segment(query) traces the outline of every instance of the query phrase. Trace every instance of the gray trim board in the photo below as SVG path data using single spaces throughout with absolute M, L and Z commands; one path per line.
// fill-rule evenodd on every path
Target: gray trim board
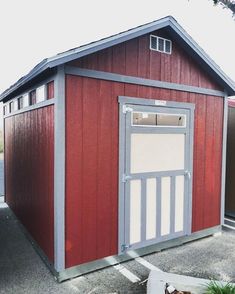
M 222 162 L 221 181 L 221 225 L 224 225 L 225 206 L 225 192 L 226 174 L 226 164 L 227 146 L 227 133 L 228 115 L 228 98 L 229 97 L 225 96 L 224 103 L 224 110 L 223 115 L 224 113 L 223 120 L 223 131 L 222 150 Z
M 207 95 L 215 96 L 224 97 L 225 93 L 220 91 L 211 89 L 192 86 L 181 84 L 167 82 L 131 76 L 124 75 L 113 73 L 101 71 L 86 69 L 76 67 L 72 66 L 65 66 L 65 74 L 75 75 L 83 77 L 93 78 L 102 80 L 106 80 L 116 82 L 146 86 L 151 87 L 167 89 L 172 90 L 181 91 L 200 94 Z
M 195 108 L 195 104 L 191 103 L 178 102 L 170 101 L 158 100 L 142 98 L 137 98 L 126 96 L 118 96 L 118 102 L 121 104 L 130 104 L 139 105 L 158 106 L 162 106 L 174 108 L 178 108 L 194 110 Z M 164 102 L 164 104 L 161 103 Z
M 13 112 L 9 114 L 5 115 L 4 114 L 4 118 L 6 118 L 20 114 L 26 112 L 30 111 L 44 107 L 51 105 L 53 105 L 55 103 L 55 99 L 54 98 L 52 99 L 46 100 L 39 103 L 37 103 L 35 104 L 21 109 Z
M 55 81 L 55 117 L 54 136 L 55 134 L 54 145 L 54 233 L 55 269 L 58 271 L 62 271 L 65 267 L 65 82 L 64 67 L 62 66 L 58 68 L 58 72 Z

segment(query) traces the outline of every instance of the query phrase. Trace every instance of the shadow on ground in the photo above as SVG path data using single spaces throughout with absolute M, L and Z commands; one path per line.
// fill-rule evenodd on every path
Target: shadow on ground
M 13 293 L 22 294 L 28 293 L 32 294 L 37 293 L 93 293 L 122 293 L 129 294 L 133 293 L 140 294 L 145 293 L 145 287 L 138 282 L 134 283 L 129 280 L 113 267 L 108 268 L 58 284 L 53 277 L 22 232 L 17 221 L 11 213 L 10 209 L 2 202 L 0 202 L 0 294 Z M 149 255 L 144 257 L 148 262 L 165 271 L 198 277 L 207 278 L 213 278 L 226 281 L 235 281 L 235 245 L 235 233 L 230 231 L 226 231 L 220 236 L 210 237 L 175 248 Z M 146 279 L 149 273 L 149 269 L 140 264 L 135 260 L 129 262 L 123 263 L 124 267 L 139 278 L 142 281 Z

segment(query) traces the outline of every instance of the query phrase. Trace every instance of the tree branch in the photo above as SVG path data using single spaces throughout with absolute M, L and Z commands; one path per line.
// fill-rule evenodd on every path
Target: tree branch
M 235 1 L 233 0 L 213 0 L 214 4 L 220 4 L 225 8 L 226 8 L 230 9 L 233 13 L 234 15 L 235 13 Z

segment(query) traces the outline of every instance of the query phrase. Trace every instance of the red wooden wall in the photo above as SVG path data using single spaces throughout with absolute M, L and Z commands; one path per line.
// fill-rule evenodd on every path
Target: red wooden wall
M 5 161 L 6 201 L 10 207 L 42 249 L 52 263 L 54 259 L 54 216 L 53 218 L 54 209 L 53 205 L 54 191 L 54 106 L 49 106 L 9 117 L 5 119 Z
M 170 82 L 202 87 L 221 90 L 220 88 L 190 56 L 173 40 L 172 45 L 172 54 L 163 54 L 149 49 L 149 34 L 148 34 L 106 49 L 79 59 L 70 63 L 70 65 L 76 66 L 84 68 L 105 71 L 150 79 Z M 156 35 L 171 39 L 172 38 L 163 31 L 152 32 Z
M 97 259 L 117 253 L 118 237 L 118 169 L 118 106 L 117 97 L 120 95 L 153 99 L 162 99 L 172 101 L 195 103 L 194 165 L 193 188 L 193 217 L 192 230 L 197 231 L 220 224 L 220 206 L 222 139 L 223 107 L 223 98 L 162 89 L 111 82 L 73 76 L 69 75 L 66 79 L 66 217 L 66 266 L 68 267 Z

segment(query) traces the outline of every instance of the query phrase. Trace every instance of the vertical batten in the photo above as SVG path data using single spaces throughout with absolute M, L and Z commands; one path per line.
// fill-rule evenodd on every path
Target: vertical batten
M 156 178 L 149 178 L 151 179 L 147 179 L 146 201 L 146 239 L 148 240 L 154 238 L 156 238 L 156 228 L 157 222 L 156 224 L 157 217 L 156 213 L 157 209 L 157 194 L 156 187 L 157 189 L 156 182 Z
M 169 234 L 170 232 L 170 221 L 171 195 L 171 187 L 170 189 L 171 178 L 169 177 L 162 177 L 161 181 L 162 183 L 161 205 L 161 213 L 162 211 L 161 220 L 161 236 L 164 236 Z
M 61 271 L 65 269 L 65 81 L 64 66 L 59 66 L 57 74 L 55 81 L 55 140 L 54 163 L 54 244 L 55 252 L 55 268 L 57 271 Z
M 133 244 L 141 241 L 141 180 L 132 180 L 130 184 L 130 244 Z

